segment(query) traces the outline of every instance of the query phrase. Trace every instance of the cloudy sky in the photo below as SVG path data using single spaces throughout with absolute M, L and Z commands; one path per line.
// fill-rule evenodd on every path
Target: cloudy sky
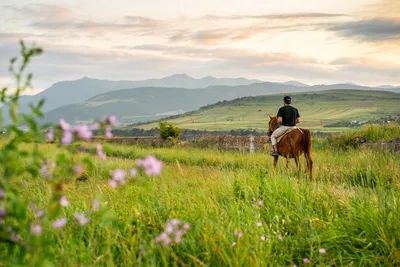
M 239 0 L 136 0 L 96 0 L 56 0 L 52 1 L 2 0 L 0 6 L 0 85 L 12 86 L 7 61 L 19 51 L 18 40 L 22 38 L 29 44 L 34 43 L 44 49 L 44 54 L 34 59 L 31 68 L 34 72 L 33 86 L 37 89 L 45 89 L 57 81 L 78 79 L 84 76 L 95 78 L 118 80 L 136 80 L 150 78 L 159 78 L 178 73 L 185 73 L 197 78 L 210 75 L 217 77 L 244 77 L 272 81 L 297 80 L 311 84 L 351 82 L 367 85 L 400 84 L 400 0 L 394 0 Z

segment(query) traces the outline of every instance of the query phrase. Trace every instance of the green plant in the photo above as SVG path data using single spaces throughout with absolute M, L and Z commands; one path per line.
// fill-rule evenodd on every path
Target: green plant
M 166 123 L 168 122 L 162 121 L 160 123 L 159 121 L 160 131 L 160 137 L 164 140 L 169 139 L 174 142 L 179 138 L 181 131 L 177 126 L 174 126 L 171 124 Z

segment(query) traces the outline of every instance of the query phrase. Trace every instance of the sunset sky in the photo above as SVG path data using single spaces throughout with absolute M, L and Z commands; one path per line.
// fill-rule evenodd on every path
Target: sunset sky
M 116 1 L 68 0 L 50 1 L 2 0 L 0 6 L 0 85 L 13 86 L 8 69 L 8 60 L 19 51 L 18 40 L 22 38 L 29 44 L 33 42 L 44 49 L 44 54 L 34 59 L 31 69 L 34 73 L 33 86 L 38 89 L 45 89 L 57 81 L 78 79 L 87 76 L 93 78 L 117 80 L 135 80 L 162 77 L 178 73 L 184 73 L 197 78 L 210 75 L 217 77 L 245 77 L 277 82 L 295 80 L 311 84 L 351 82 L 365 85 L 400 84 L 400 0 L 281 0 L 277 1 L 263 0 L 204 0 L 200 1 L 186 0 L 150 0 L 142 1 L 122 0 Z

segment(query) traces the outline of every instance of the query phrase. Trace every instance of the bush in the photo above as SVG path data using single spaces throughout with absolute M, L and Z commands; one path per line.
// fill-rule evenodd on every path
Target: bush
M 160 128 L 160 136 L 163 140 L 170 139 L 171 141 L 175 141 L 179 138 L 181 131 L 177 126 L 173 126 L 172 124 L 166 124 L 168 123 L 164 121 L 160 121 L 162 122 L 159 122 Z

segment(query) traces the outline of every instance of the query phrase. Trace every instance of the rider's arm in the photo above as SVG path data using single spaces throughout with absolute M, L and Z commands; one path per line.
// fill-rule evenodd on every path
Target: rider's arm
M 296 120 L 297 125 L 299 122 L 300 124 L 300 120 L 299 116 Z
M 281 125 L 282 123 L 282 117 L 277 117 L 277 121 L 278 125 Z

